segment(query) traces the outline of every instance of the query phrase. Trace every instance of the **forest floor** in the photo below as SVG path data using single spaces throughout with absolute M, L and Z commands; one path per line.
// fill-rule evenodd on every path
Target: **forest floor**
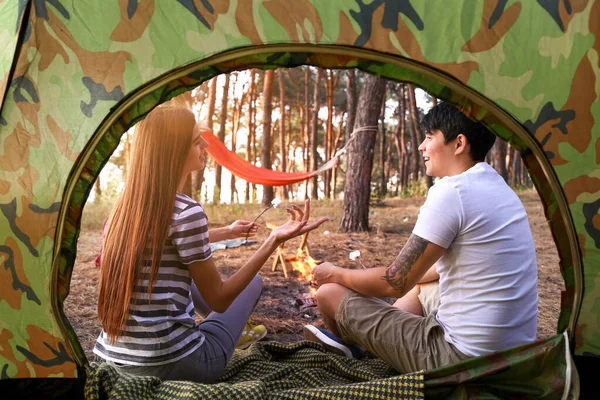
M 370 233 L 338 233 L 338 227 L 341 211 L 341 201 L 325 201 L 313 202 L 313 217 L 331 216 L 332 220 L 309 234 L 308 241 L 311 256 L 318 261 L 329 261 L 348 268 L 362 268 L 358 262 L 349 260 L 349 252 L 360 250 L 362 263 L 367 267 L 389 266 L 409 236 L 424 198 L 390 198 L 370 208 Z M 295 271 L 290 271 L 286 279 L 280 266 L 272 272 L 273 255 L 261 271 L 265 288 L 253 315 L 254 322 L 265 325 L 269 333 L 264 340 L 290 343 L 302 340 L 302 327 L 307 324 L 323 325 L 317 307 L 309 307 L 301 300 L 311 298 L 309 284 Z M 101 226 L 107 207 L 99 207 L 89 204 L 84 211 L 83 229 L 79 239 L 76 262 L 71 282 L 71 291 L 65 303 L 65 312 L 76 332 L 89 360 L 94 360 L 92 350 L 100 329 L 97 319 L 97 289 L 99 270 L 93 265 L 100 248 Z M 539 301 L 538 338 L 555 334 L 560 308 L 560 297 L 564 282 L 559 271 L 559 258 L 536 191 L 526 191 L 518 193 L 528 213 L 536 247 L 539 278 Z M 251 220 L 263 210 L 259 205 L 236 205 L 232 206 L 207 206 L 206 210 L 209 217 L 210 227 L 222 226 L 242 218 Z M 231 276 L 259 246 L 255 244 L 231 249 L 214 251 L 214 258 L 223 276 Z M 285 222 L 286 216 L 282 208 L 269 210 L 259 220 L 259 233 L 255 239 L 260 241 L 268 235 L 267 222 L 275 224 Z M 294 255 L 301 241 L 297 238 L 285 244 L 286 255 Z

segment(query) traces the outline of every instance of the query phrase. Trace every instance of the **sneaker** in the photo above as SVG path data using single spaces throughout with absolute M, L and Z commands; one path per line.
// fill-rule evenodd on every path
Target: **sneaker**
M 243 331 L 241 336 L 236 346 L 237 349 L 245 349 L 254 343 L 257 342 L 266 336 L 267 332 L 265 326 L 261 325 L 254 325 L 251 319 L 246 323 Z
M 327 330 L 310 325 L 307 325 L 303 327 L 305 339 L 308 340 L 320 343 L 329 351 L 341 355 L 351 358 L 360 359 L 364 356 L 364 351 L 359 346 L 352 344 L 346 344 L 343 340 Z

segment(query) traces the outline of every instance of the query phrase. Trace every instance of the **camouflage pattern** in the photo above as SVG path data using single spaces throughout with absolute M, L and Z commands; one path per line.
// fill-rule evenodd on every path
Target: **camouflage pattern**
M 573 369 L 572 359 L 565 357 L 569 344 L 565 334 L 561 334 L 517 347 L 478 358 L 468 359 L 452 365 L 425 372 L 425 398 L 430 399 L 489 399 L 493 398 L 512 399 L 576 399 L 580 396 L 577 371 Z
M 0 379 L 51 376 L 74 377 L 87 360 L 61 308 L 68 293 L 82 211 L 94 180 L 116 147 L 123 132 L 145 116 L 152 108 L 216 75 L 240 69 L 290 67 L 305 64 L 339 68 L 357 68 L 386 78 L 411 82 L 435 96 L 456 103 L 473 118 L 482 121 L 521 152 L 542 199 L 561 260 L 561 271 L 566 284 L 557 332 L 568 329 L 574 353 L 600 355 L 600 107 L 600 2 L 589 0 L 439 0 L 423 2 L 412 0 L 293 0 L 226 0 L 130 1 L 0 0 L 0 269 Z

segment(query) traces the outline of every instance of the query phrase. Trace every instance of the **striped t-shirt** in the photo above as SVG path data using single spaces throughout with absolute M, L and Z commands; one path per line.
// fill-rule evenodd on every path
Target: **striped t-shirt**
M 212 256 L 208 234 L 208 224 L 207 217 L 201 205 L 187 196 L 177 193 L 172 222 L 151 296 L 148 301 L 147 287 L 151 263 L 149 258 L 144 264 L 142 278 L 135 287 L 129 310 L 129 316 L 121 336 L 112 345 L 104 330 L 100 333 L 93 352 L 106 360 L 129 365 L 155 366 L 174 362 L 195 351 L 204 341 L 204 337 L 198 328 L 194 318 L 195 313 L 190 291 L 191 278 L 188 271 L 187 264 L 208 259 Z

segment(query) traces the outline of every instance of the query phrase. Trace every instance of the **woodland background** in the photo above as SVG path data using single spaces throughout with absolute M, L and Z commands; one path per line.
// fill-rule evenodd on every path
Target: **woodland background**
M 332 169 L 309 181 L 283 187 L 264 187 L 238 179 L 208 157 L 205 170 L 194 173 L 187 182 L 186 191 L 205 206 L 211 228 L 229 224 L 237 219 L 255 219 L 276 195 L 286 203 L 311 198 L 313 217 L 329 216 L 333 218 L 307 237 L 311 256 L 318 261 L 330 261 L 347 268 L 386 266 L 392 262 L 408 238 L 432 180 L 424 175 L 424 164 L 416 149 L 425 136 L 417 124 L 426 111 L 437 103 L 436 99 L 408 84 L 383 80 L 356 70 L 328 70 L 305 66 L 292 69 L 246 70 L 214 78 L 175 99 L 195 111 L 200 123 L 209 128 L 234 152 L 255 165 L 280 171 L 299 172 L 316 170 L 346 144 L 353 130 L 362 129 Z M 65 311 L 89 359 L 100 328 L 97 319 L 97 289 L 99 272 L 94 261 L 100 250 L 102 225 L 123 186 L 128 169 L 127 161 L 135 128 L 122 136 L 121 143 L 98 178 L 84 210 L 75 266 L 71 281 L 71 292 L 65 301 Z M 487 160 L 517 192 L 526 208 L 534 237 L 538 262 L 539 307 L 538 338 L 555 334 L 564 282 L 559 271 L 559 260 L 541 203 L 518 153 L 498 138 Z M 311 298 L 310 286 L 304 276 L 286 263 L 289 273 L 285 278 L 280 264 L 273 270 L 273 256 L 263 268 L 264 291 L 253 316 L 255 322 L 267 326 L 267 340 L 291 343 L 302 339 L 302 326 L 307 323 L 323 326 L 317 307 L 306 307 L 302 300 Z M 255 244 L 214 252 L 214 259 L 224 278 L 233 274 L 259 246 Z M 281 209 L 272 209 L 256 221 L 260 229 L 256 238 L 260 243 L 269 233 L 268 223 L 284 223 L 287 214 Z M 294 256 L 300 246 L 298 238 L 285 245 L 285 256 Z M 360 263 L 349 259 L 349 252 L 361 251 Z
M 365 231 L 369 229 L 368 212 L 370 202 L 388 197 L 424 195 L 434 180 L 424 175 L 424 164 L 417 148 L 424 138 L 419 122 L 426 111 L 439 101 L 409 84 L 387 81 L 357 70 L 331 70 L 304 66 L 292 69 L 260 70 L 253 69 L 217 76 L 175 100 L 185 104 L 197 114 L 201 124 L 212 130 L 227 147 L 249 162 L 264 168 L 290 172 L 315 171 L 334 156 L 346 143 L 353 131 L 362 129 L 339 162 L 332 168 L 307 182 L 281 187 L 260 186 L 238 179 L 209 158 L 206 169 L 190 175 L 185 192 L 204 204 L 246 204 L 259 202 L 267 206 L 276 195 L 284 200 L 311 199 L 342 199 L 344 211 L 340 223 L 341 231 Z M 127 164 L 134 128 L 123 136 L 121 145 L 95 184 L 92 202 L 114 201 L 127 175 Z M 532 185 L 518 152 L 498 138 L 487 160 L 512 187 L 521 189 Z

